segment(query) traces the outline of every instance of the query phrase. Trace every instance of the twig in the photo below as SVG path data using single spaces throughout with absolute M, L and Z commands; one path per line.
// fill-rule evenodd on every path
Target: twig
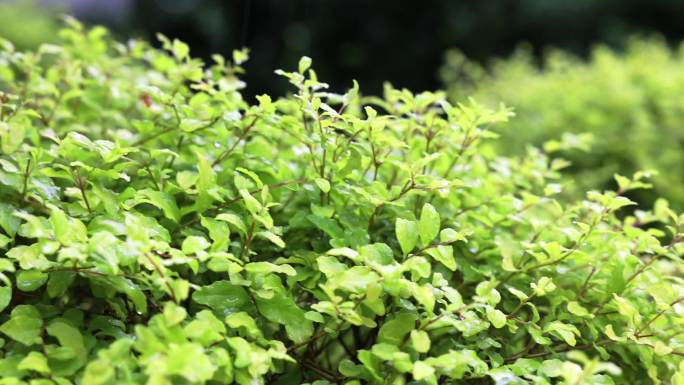
M 155 259 L 151 258 L 149 254 L 145 253 L 143 254 L 153 267 L 154 269 L 163 281 L 165 285 L 169 291 L 169 293 L 172 299 L 175 303 L 178 303 L 178 301 L 174 291 L 173 288 L 168 281 L 166 276 L 163 271 L 157 264 L 154 260 Z
M 233 145 L 216 158 L 212 165 L 215 166 L 219 164 L 229 156 L 236 148 L 239 143 L 246 138 L 249 133 L 256 123 L 259 118 L 258 114 L 252 121 L 243 131 L 239 138 L 233 143 Z
M 635 335 L 638 338 L 642 338 L 647 336 L 645 335 L 641 335 L 640 333 L 645 330 L 655 321 L 660 317 L 667 311 L 675 305 L 683 301 L 684 301 L 684 296 L 683 296 L 672 302 L 667 309 L 663 309 L 659 311 L 650 319 L 640 327 L 636 330 Z
M 141 138 L 132 144 L 132 146 L 139 146 L 149 141 L 165 134 L 173 131 L 179 128 L 178 126 L 166 126 L 164 129 L 157 132 Z M 220 120 L 220 117 L 216 117 L 210 121 L 206 124 L 192 131 L 193 132 L 197 132 L 203 130 L 212 126 Z
M 28 185 L 28 180 L 30 173 L 31 158 L 28 158 L 27 161 L 24 173 L 23 184 L 21 196 L 21 197 L 22 202 L 25 198 L 27 193 Z
M 75 181 L 76 186 L 80 191 L 83 200 L 88 212 L 92 214 L 92 210 L 87 197 L 86 190 L 85 192 L 86 184 L 84 178 L 82 178 L 78 169 L 76 168 L 76 173 L 74 183 Z

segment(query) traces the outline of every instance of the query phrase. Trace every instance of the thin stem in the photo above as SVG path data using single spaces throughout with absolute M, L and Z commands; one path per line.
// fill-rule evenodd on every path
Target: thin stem
M 111 276 L 108 274 L 93 270 L 92 271 L 93 267 L 61 267 L 57 268 L 53 268 L 43 271 L 49 273 L 66 272 L 81 273 L 94 275 L 106 277 Z
M 30 174 L 30 168 L 32 159 L 28 157 L 26 164 L 26 165 L 23 176 L 23 184 L 21 196 L 21 197 L 22 202 L 25 198 L 27 193 L 28 185 L 28 181 Z
M 154 185 L 156 190 L 161 191 L 160 185 L 158 184 L 154 175 L 150 167 L 149 163 L 145 163 L 143 167 L 144 167 L 150 177 L 150 178 Z
M 536 346 L 536 342 L 532 339 L 522 350 L 517 353 L 514 354 L 506 359 L 508 362 L 517 360 L 519 358 L 523 357 L 527 354 Z
M 55 102 L 55 104 L 46 117 L 42 117 L 42 121 L 45 126 L 49 126 L 52 120 L 57 109 L 61 103 L 64 93 L 60 92 Z
M 644 335 L 640 335 L 641 332 L 645 330 L 655 321 L 664 314 L 664 313 L 675 305 L 683 301 L 684 301 L 684 296 L 683 296 L 672 302 L 667 309 L 663 309 L 658 312 L 650 319 L 640 327 L 636 330 L 635 335 L 638 338 L 647 337 Z
M 619 294 L 622 294 L 627 289 L 628 285 L 632 282 L 639 276 L 661 256 L 664 254 L 660 254 L 652 257 L 634 273 L 628 278 L 623 288 Z M 596 315 L 614 298 L 609 296 L 595 308 L 592 314 Z M 669 250 L 682 240 L 681 239 L 678 233 L 679 231 L 679 226 L 678 224 L 676 234 L 673 238 L 670 244 L 664 247 Z
M 81 194 L 83 200 L 88 212 L 92 214 L 92 210 L 88 200 L 85 188 L 86 188 L 86 182 L 83 177 L 82 178 L 78 169 L 75 169 L 76 174 L 74 178 L 74 181 L 76 186 L 79 190 Z
M 592 348 L 595 344 L 600 346 L 614 342 L 611 340 L 602 340 L 594 343 L 572 346 L 562 346 L 558 349 L 549 351 L 530 354 L 519 356 L 516 354 L 512 356 L 505 358 L 505 361 L 508 362 L 513 361 L 519 358 L 528 358 L 526 359 L 534 358 L 538 358 L 545 357 L 551 355 L 570 351 L 571 350 L 584 350 Z
M 161 267 L 157 265 L 156 261 L 155 261 L 149 254 L 145 253 L 143 254 L 153 267 L 153 268 L 161 278 L 165 284 L 173 301 L 178 304 L 178 301 L 172 286 L 171 285 L 168 281 L 166 276 L 163 271 Z
M 293 345 L 288 348 L 287 351 L 288 353 L 296 350 L 309 344 L 314 342 L 327 334 L 328 334 L 323 327 L 318 333 L 311 337 L 309 339 L 299 343 Z
M 295 356 L 295 358 L 301 365 L 305 366 L 313 371 L 322 378 L 331 382 L 336 383 L 340 381 L 339 377 L 333 373 L 325 369 L 319 367 L 312 362 L 306 359 Z
M 233 145 L 216 158 L 216 159 L 212 164 L 213 167 L 223 162 L 227 157 L 231 155 L 236 148 L 247 136 L 256 123 L 260 116 L 255 116 L 251 123 L 245 128 L 237 140 L 233 144 Z
M 388 202 L 393 202 L 399 200 L 409 192 L 416 187 L 415 181 L 413 175 L 411 177 L 402 188 L 402 189 L 398 195 L 392 198 Z M 375 206 L 373 211 L 369 219 L 367 231 L 370 232 L 374 223 L 375 218 L 379 212 L 386 203 L 381 203 L 377 206 Z
M 522 300 L 512 312 L 507 315 L 508 320 L 509 319 L 514 318 L 517 313 L 524 307 L 524 305 L 528 303 L 535 295 L 533 292 L 529 297 L 524 300 Z
M 163 130 L 157 131 L 157 132 L 141 138 L 132 144 L 132 146 L 139 146 L 145 143 L 158 137 L 176 130 L 180 127 L 177 126 L 166 126 Z M 194 133 L 203 130 L 212 126 L 220 120 L 220 117 L 216 117 L 210 121 L 206 124 L 192 131 Z
M 451 241 L 447 242 L 439 242 L 428 245 L 418 249 L 410 254 L 417 255 L 429 249 L 435 248 L 441 246 L 447 246 L 452 244 L 456 242 L 454 241 Z
M 245 241 L 242 246 L 240 257 L 246 261 L 250 260 L 249 259 L 249 253 L 253 239 L 254 235 L 255 224 L 255 220 L 252 220 L 249 229 L 248 229 Z
M 597 268 L 593 265 L 592 268 L 589 274 L 585 280 L 578 293 L 577 298 L 579 299 L 583 297 L 583 296 L 586 292 L 588 288 L 588 285 L 591 279 L 595 274 L 597 272 Z
M 530 267 L 524 270 L 527 274 L 537 269 L 548 266 L 558 264 L 566 259 L 579 249 L 587 238 L 592 234 L 594 229 L 596 221 L 595 220 L 589 228 L 574 244 L 572 248 L 558 258 L 548 261 L 537 264 Z M 604 215 L 602 212 L 601 217 Z
M 178 140 L 176 147 L 176 151 L 179 152 L 182 146 L 185 136 L 181 135 Z M 176 158 L 175 156 L 171 155 L 165 167 L 166 168 L 171 168 L 175 162 Z
M 478 137 L 469 137 L 471 129 L 468 129 L 462 142 L 459 151 L 456 155 L 452 160 L 446 169 L 443 175 L 443 179 L 448 179 L 449 176 L 452 170 L 468 148 Z

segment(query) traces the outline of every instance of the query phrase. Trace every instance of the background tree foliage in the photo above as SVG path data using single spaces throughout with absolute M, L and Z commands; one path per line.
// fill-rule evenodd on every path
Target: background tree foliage
M 555 199 L 566 183 L 559 171 L 569 163 L 533 147 L 515 157 L 499 156 L 492 141 L 497 135 L 489 128 L 510 118 L 509 108 L 490 110 L 472 101 L 451 105 L 442 92 L 413 93 L 387 86 L 382 98 L 361 96 L 356 83 L 344 94 L 329 93 L 304 56 L 294 72 L 276 71 L 293 85 L 293 95 L 276 99 L 262 94 L 254 105 L 241 97 L 244 51 L 236 51 L 230 59 L 215 55 L 210 65 L 192 58 L 187 44 L 161 36 L 162 51 L 142 41 L 116 43 L 103 28 L 86 29 L 74 20 L 60 35 L 61 43 L 19 53 L 5 40 L 0 51 L 0 230 L 0 306 L 0 384 L 333 384 L 623 384 L 684 383 L 681 304 L 683 298 L 681 219 L 660 199 L 653 208 L 633 208 L 627 192 L 649 187 L 644 172 L 629 178 L 616 175 L 617 191 L 589 192 L 584 200 L 567 202 Z M 559 141 L 555 149 L 571 148 L 574 143 Z
M 670 199 L 677 208 L 684 207 L 684 177 L 681 166 L 684 162 L 684 131 L 681 126 L 684 115 L 684 46 L 671 50 L 662 39 L 633 39 L 623 54 L 603 46 L 595 47 L 587 63 L 575 56 L 556 50 L 549 52 L 540 68 L 529 50 L 522 48 L 514 55 L 507 59 L 493 61 L 490 66 L 484 68 L 455 51 L 450 52 L 441 73 L 453 101 L 470 95 L 490 106 L 502 102 L 512 107 L 517 117 L 502 131 L 501 150 L 507 153 L 523 153 L 527 145 L 540 145 L 549 140 L 570 140 L 572 134 L 585 151 L 576 151 L 565 154 L 573 163 L 572 172 L 579 186 L 578 193 L 593 187 L 613 187 L 612 176 L 615 172 L 631 173 L 639 170 L 656 169 L 655 190 L 642 191 L 633 195 L 639 201 L 650 204 L 661 195 Z

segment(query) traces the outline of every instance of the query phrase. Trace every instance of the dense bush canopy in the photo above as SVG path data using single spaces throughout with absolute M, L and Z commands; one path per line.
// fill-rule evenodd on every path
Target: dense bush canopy
M 74 21 L 60 36 L 62 45 L 44 45 L 34 52 L 17 52 L 5 41 L 0 54 L 0 198 L 0 308 L 0 384 L 330 384 L 684 384 L 682 321 L 681 219 L 660 200 L 653 210 L 634 209 L 625 192 L 648 187 L 645 174 L 616 178 L 619 190 L 588 193 L 585 200 L 565 203 L 554 198 L 566 184 L 559 172 L 568 163 L 532 148 L 518 157 L 497 156 L 490 127 L 511 117 L 508 109 L 487 110 L 474 102 L 449 104 L 441 92 L 416 94 L 387 87 L 384 98 L 360 97 L 356 84 L 344 95 L 328 93 L 304 57 L 295 72 L 277 72 L 295 86 L 293 96 L 275 100 L 263 94 L 254 105 L 241 98 L 239 74 L 247 52 L 236 51 L 230 61 L 218 56 L 207 66 L 189 56 L 188 45 L 163 38 L 164 51 L 136 40 L 123 45 L 110 40 L 103 28 L 85 29 Z
M 541 69 L 527 50 L 522 49 L 508 60 L 498 60 L 487 70 L 467 60 L 457 52 L 450 52 L 441 74 L 449 86 L 450 94 L 456 100 L 472 95 L 485 104 L 504 102 L 515 109 L 516 117 L 502 132 L 502 150 L 506 153 L 522 153 L 527 145 L 540 145 L 549 140 L 580 133 L 594 135 L 590 153 L 576 152 L 567 155 L 574 165 L 573 171 L 579 183 L 579 191 L 604 185 L 615 172 L 629 173 L 645 169 L 656 169 L 659 173 L 654 180 L 656 194 L 641 193 L 639 201 L 652 202 L 657 195 L 667 197 L 679 209 L 684 208 L 684 174 L 680 171 L 684 160 L 684 131 L 681 126 L 684 113 L 684 48 L 672 51 L 663 40 L 655 39 L 633 39 L 622 54 L 602 46 L 595 49 L 587 62 L 561 51 L 552 51 L 547 55 Z

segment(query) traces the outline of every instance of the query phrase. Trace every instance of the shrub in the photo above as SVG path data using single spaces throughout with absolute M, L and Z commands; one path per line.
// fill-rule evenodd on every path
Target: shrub
M 509 118 L 509 109 L 488 110 L 473 102 L 451 105 L 440 92 L 414 94 L 388 87 L 384 99 L 360 97 L 356 85 L 344 94 L 328 93 L 304 57 L 295 72 L 277 71 L 296 87 L 293 96 L 274 100 L 263 94 L 254 105 L 242 99 L 238 77 L 247 52 L 237 50 L 230 61 L 218 56 L 207 66 L 189 56 L 188 45 L 161 37 L 164 50 L 153 49 L 143 42 L 115 43 L 102 28 L 86 29 L 71 20 L 72 27 L 61 32 L 62 45 L 43 45 L 35 52 L 16 52 L 8 42 L 2 42 L 0 157 L 1 334 L 0 384 L 331 384 L 617 384 L 684 383 L 682 317 L 681 220 L 660 200 L 652 211 L 631 210 L 625 192 L 647 186 L 642 173 L 630 178 L 617 176 L 618 191 L 590 192 L 585 200 L 566 204 L 554 198 L 563 186 L 559 170 L 567 163 L 532 148 L 523 156 L 501 158 L 488 143 L 495 135 L 486 127 Z
M 642 193 L 635 196 L 640 202 L 652 203 L 657 196 L 668 197 L 679 209 L 684 208 L 684 175 L 680 171 L 684 156 L 684 131 L 680 125 L 684 114 L 684 48 L 673 51 L 663 41 L 656 39 L 634 39 L 628 45 L 623 55 L 603 46 L 596 47 L 587 62 L 560 51 L 551 51 L 545 58 L 540 69 L 528 50 L 521 49 L 509 59 L 497 61 L 487 70 L 467 60 L 457 52 L 450 53 L 441 72 L 453 98 L 458 100 L 465 95 L 472 95 L 485 104 L 504 102 L 514 108 L 516 117 L 502 133 L 502 150 L 506 153 L 522 153 L 528 144 L 541 145 L 548 140 L 558 140 L 570 134 L 593 134 L 594 140 L 590 154 L 577 152 L 566 154 L 574 165 L 572 171 L 579 184 L 578 192 L 606 184 L 616 172 L 628 174 L 641 169 L 656 169 L 661 173 L 654 178 L 654 193 Z

